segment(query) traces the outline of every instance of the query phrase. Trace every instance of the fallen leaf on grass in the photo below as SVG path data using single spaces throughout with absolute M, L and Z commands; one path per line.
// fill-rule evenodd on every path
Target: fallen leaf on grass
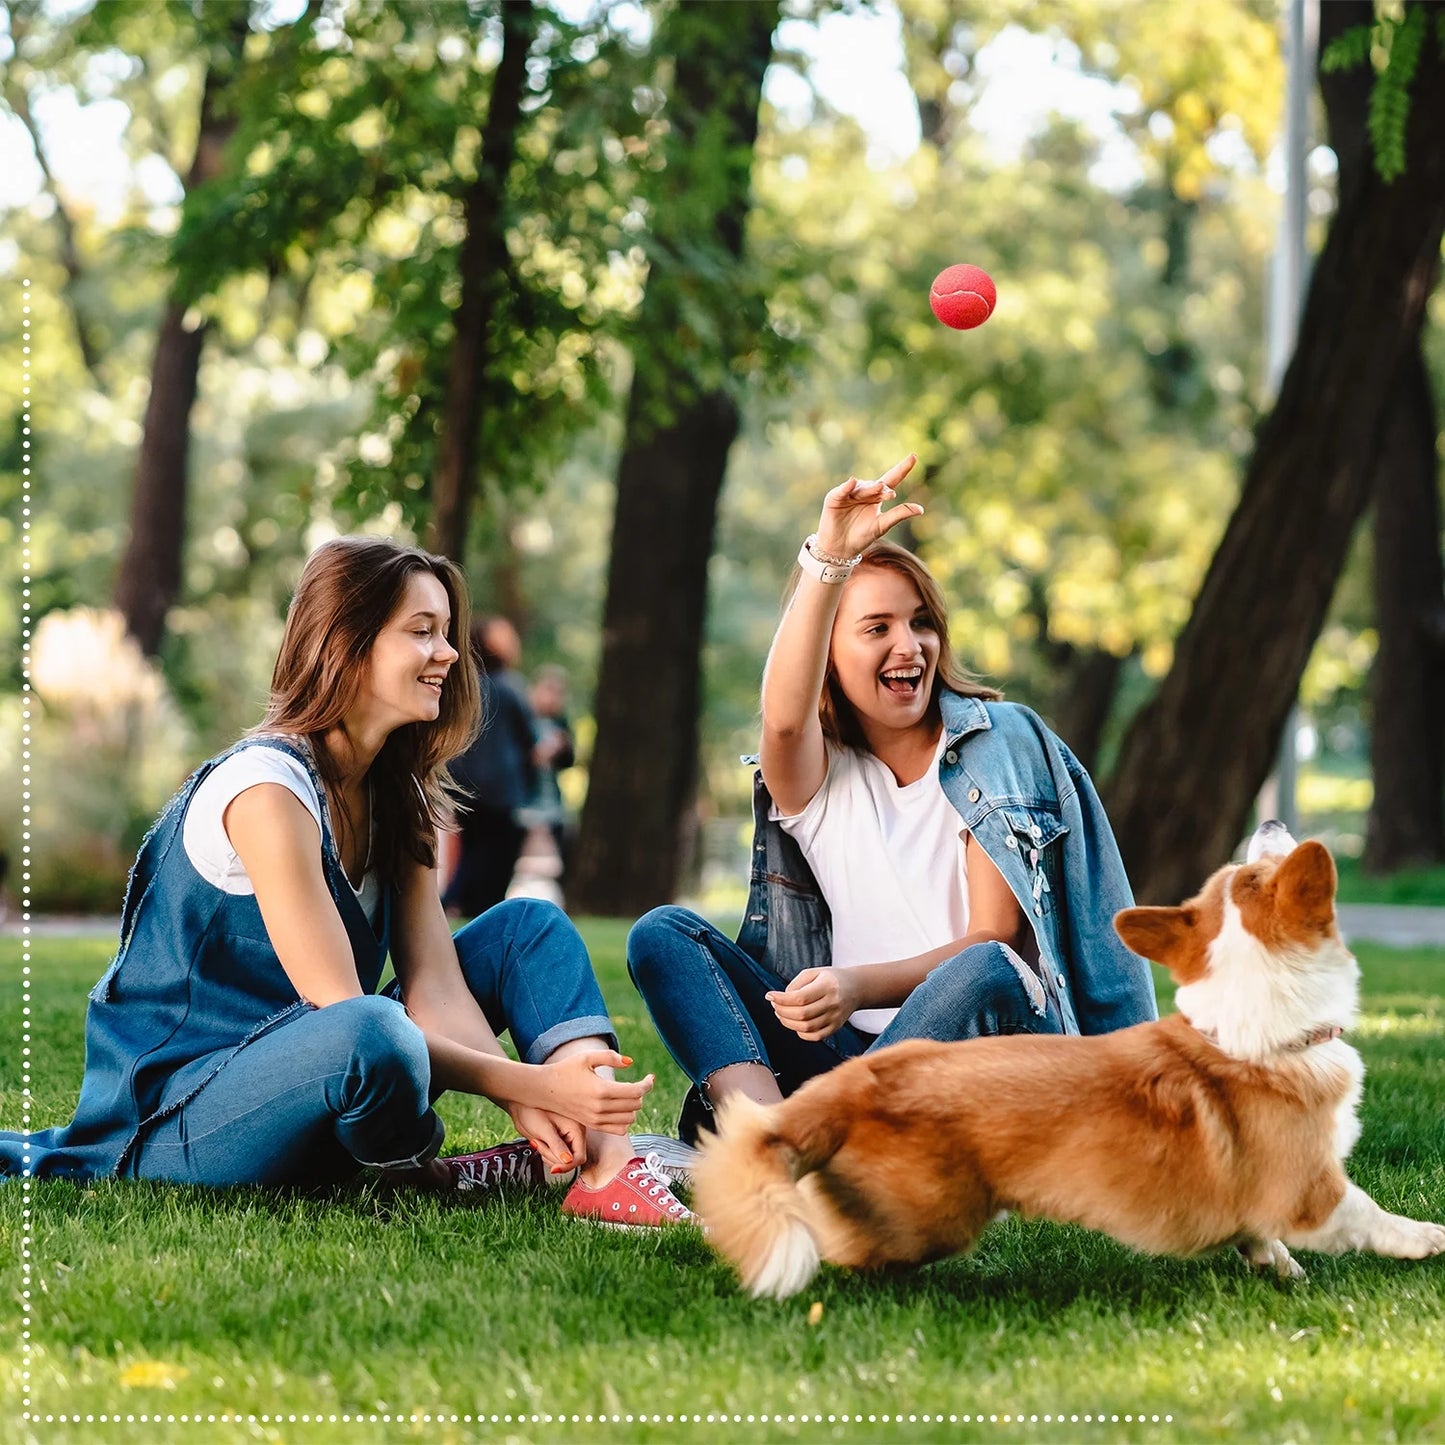
M 822 1301 L 814 1301 L 810 1307 L 807 1318 L 807 1322 L 809 1326 L 815 1326 L 819 1324 L 823 1316 L 824 1308 Z
M 141 1361 L 129 1366 L 120 1373 L 119 1382 L 122 1388 L 156 1388 L 173 1389 L 190 1374 L 189 1368 L 180 1365 L 157 1361 Z

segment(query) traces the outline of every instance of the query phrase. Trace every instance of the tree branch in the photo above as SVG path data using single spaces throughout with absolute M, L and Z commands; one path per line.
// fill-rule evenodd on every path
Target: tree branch
M 55 215 L 60 241 L 60 259 L 67 278 L 62 295 L 73 322 L 83 362 L 92 379 L 98 387 L 104 387 L 100 367 L 100 352 L 76 293 L 84 273 L 76 238 L 76 226 L 47 158 L 40 134 L 34 120 L 27 93 L 10 68 L 6 68 L 3 86 L 3 100 L 29 134 L 47 191 L 55 205 Z

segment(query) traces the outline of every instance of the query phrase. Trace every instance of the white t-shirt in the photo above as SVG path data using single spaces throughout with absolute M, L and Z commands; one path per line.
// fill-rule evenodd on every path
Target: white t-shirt
M 934 762 L 919 780 L 900 787 L 888 767 L 870 753 L 827 745 L 827 778 L 802 812 L 787 817 L 774 807 L 771 815 L 797 841 L 829 905 L 832 917 L 832 965 L 845 966 L 886 962 L 918 955 L 962 937 L 968 930 L 968 898 L 965 853 L 966 836 L 960 818 L 942 790 L 937 764 L 947 739 L 941 736 Z M 899 1011 L 895 1007 L 854 1011 L 849 1021 L 867 1032 L 880 1033 Z
M 186 810 L 181 837 L 188 858 L 202 878 L 230 895 L 254 895 L 254 888 L 224 828 L 223 819 L 227 806 L 242 792 L 261 783 L 277 783 L 287 788 L 305 805 L 321 829 L 321 807 L 318 793 L 305 767 L 289 753 L 267 745 L 244 748 L 216 766 L 197 787 Z M 374 869 L 368 869 L 359 887 L 351 885 L 368 919 L 375 925 L 380 899 L 380 886 Z

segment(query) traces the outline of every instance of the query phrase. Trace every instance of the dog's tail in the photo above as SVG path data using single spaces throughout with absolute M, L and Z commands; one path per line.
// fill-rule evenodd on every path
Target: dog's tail
M 805 1092 L 783 1104 L 767 1106 L 736 1094 L 719 1105 L 717 1134 L 702 1141 L 702 1158 L 693 1170 L 694 1202 L 711 1245 L 735 1265 L 744 1286 L 754 1297 L 769 1296 L 782 1299 L 797 1293 L 815 1274 L 820 1261 L 819 1243 L 807 1202 L 796 1181 L 829 1160 L 846 1138 L 846 1125 L 825 1111 L 811 1108 Z

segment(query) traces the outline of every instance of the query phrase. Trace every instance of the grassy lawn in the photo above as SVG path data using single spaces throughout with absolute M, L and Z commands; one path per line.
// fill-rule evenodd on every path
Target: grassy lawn
M 1445 906 L 1445 865 L 1404 869 L 1385 877 L 1373 877 L 1363 872 L 1359 858 L 1337 858 L 1339 877 L 1339 897 L 1342 902 L 1401 905 Z
M 750 1302 L 692 1230 L 637 1239 L 566 1223 L 555 1214 L 556 1196 L 499 1198 L 477 1208 L 356 1186 L 324 1200 L 107 1183 L 32 1187 L 30 1389 L 39 1421 L 4 1437 L 43 1440 L 692 1440 L 836 1439 L 1445 1440 L 1445 1263 L 1304 1257 L 1310 1281 L 1289 1289 L 1252 1277 L 1231 1253 L 1188 1262 L 1145 1258 L 1078 1230 L 1011 1220 L 991 1230 L 974 1256 L 887 1278 L 825 1271 L 806 1294 L 786 1304 Z M 1362 948 L 1367 1014 L 1356 1040 L 1371 1071 L 1353 1175 L 1389 1208 L 1445 1220 L 1445 953 Z M 113 949 L 109 940 L 39 940 L 32 950 L 33 1125 L 68 1119 L 79 1087 L 84 995 Z M 622 926 L 593 921 L 585 929 L 627 1051 L 660 1076 L 643 1127 L 669 1129 L 683 1088 L 624 976 Z M 21 1187 L 0 1185 L 5 1284 L 0 1333 L 0 1412 L 13 1422 L 21 1411 Z M 20 947 L 0 941 L 0 1123 L 19 1126 Z M 478 1101 L 443 1100 L 451 1152 L 506 1138 L 504 1116 Z

